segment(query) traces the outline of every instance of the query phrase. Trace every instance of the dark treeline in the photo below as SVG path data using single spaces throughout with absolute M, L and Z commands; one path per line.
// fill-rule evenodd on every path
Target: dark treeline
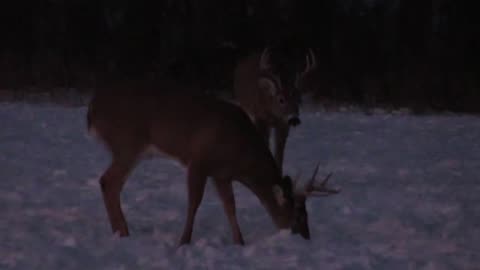
M 91 89 L 104 81 L 143 77 L 155 77 L 163 74 L 200 85 L 205 89 L 230 89 L 232 72 L 236 60 L 253 50 L 262 48 L 267 45 L 303 52 L 305 48 L 314 48 L 319 66 L 315 95 L 337 102 L 350 102 L 369 105 L 408 106 L 419 109 L 427 108 L 474 112 L 480 112 L 480 51 L 480 18 L 477 14 L 474 1 L 440 0 L 370 0 L 366 1 L 344 0 L 207 0 L 203 1 L 183 0 L 19 0 L 0 3 L 0 89 L 63 89 L 68 88 Z

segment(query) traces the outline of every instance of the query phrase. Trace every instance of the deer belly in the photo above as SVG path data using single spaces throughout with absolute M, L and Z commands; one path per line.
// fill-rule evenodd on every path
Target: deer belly
M 183 163 L 179 158 L 159 149 L 159 148 L 154 145 L 148 145 L 142 153 L 141 158 L 144 159 L 150 160 L 151 159 L 159 158 L 173 160 L 181 164 L 182 165 L 184 165 L 184 161 Z

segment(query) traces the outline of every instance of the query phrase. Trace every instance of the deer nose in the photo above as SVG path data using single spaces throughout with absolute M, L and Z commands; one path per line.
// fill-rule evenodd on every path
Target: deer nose
M 294 117 L 290 117 L 288 120 L 288 125 L 293 126 L 294 126 L 294 127 L 299 125 L 300 123 L 301 125 L 301 121 L 298 116 L 292 116 Z
M 310 238 L 310 233 L 308 229 L 304 232 L 300 232 L 300 234 L 304 239 L 309 240 Z
M 294 234 L 300 234 L 300 236 L 307 240 L 311 239 L 310 238 L 310 232 L 308 226 L 309 225 L 303 224 L 304 225 L 296 224 L 291 228 L 291 232 Z

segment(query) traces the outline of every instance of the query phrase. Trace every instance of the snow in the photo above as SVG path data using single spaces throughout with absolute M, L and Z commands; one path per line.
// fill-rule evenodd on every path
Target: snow
M 302 115 L 302 124 L 291 132 L 287 147 L 285 169 L 293 176 L 309 177 L 317 163 L 321 164 L 320 177 L 332 171 L 331 185 L 341 187 L 343 193 L 330 197 L 311 198 L 308 203 L 312 240 L 307 241 L 286 231 L 277 230 L 256 198 L 240 184 L 235 185 L 239 221 L 247 246 L 241 247 L 233 244 L 227 220 L 213 188 L 209 185 L 197 216 L 191 246 L 176 247 L 183 225 L 186 209 L 185 170 L 175 162 L 162 158 L 143 161 L 130 177 L 122 194 L 122 202 L 132 236 L 121 239 L 111 233 L 97 180 L 109 164 L 109 156 L 101 144 L 88 136 L 85 121 L 86 106 L 74 108 L 49 104 L 30 104 L 19 102 L 3 102 L 0 107 L 0 269 L 335 269 L 479 269 L 480 256 L 480 117 L 460 115 L 413 116 L 407 113 L 389 114 L 379 110 L 369 116 L 349 109 L 336 112 L 305 111 Z

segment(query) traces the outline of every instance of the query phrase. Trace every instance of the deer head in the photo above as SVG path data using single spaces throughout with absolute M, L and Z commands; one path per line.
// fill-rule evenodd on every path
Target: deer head
M 309 49 L 305 57 L 305 68 L 300 72 L 295 72 L 290 68 L 276 68 L 272 65 L 270 49 L 268 47 L 263 50 L 259 60 L 259 66 L 260 74 L 258 78 L 258 87 L 267 94 L 266 101 L 268 107 L 275 118 L 294 126 L 300 124 L 299 115 L 299 108 L 301 101 L 301 94 L 307 86 L 313 70 L 317 67 L 315 55 L 312 49 Z
M 300 94 L 292 85 L 279 74 L 274 69 L 271 62 L 271 54 L 269 48 L 265 48 L 260 56 L 259 65 L 258 87 L 262 93 L 265 93 L 264 97 L 265 108 L 268 108 L 269 113 L 273 119 L 295 126 L 300 124 L 299 116 Z
M 310 234 L 308 218 L 308 214 L 306 208 L 306 201 L 308 197 L 323 196 L 327 196 L 339 193 L 339 189 L 328 188 L 327 185 L 332 173 L 328 174 L 320 183 L 316 185 L 316 174 L 317 176 L 319 166 L 317 165 L 312 176 L 304 187 L 297 187 L 297 182 L 293 182 L 290 176 L 284 176 L 283 179 L 281 188 L 276 191 L 276 196 L 278 204 L 290 209 L 285 212 L 290 213 L 290 217 L 283 217 L 289 220 L 289 224 L 292 234 L 299 234 L 306 239 L 310 239 Z

